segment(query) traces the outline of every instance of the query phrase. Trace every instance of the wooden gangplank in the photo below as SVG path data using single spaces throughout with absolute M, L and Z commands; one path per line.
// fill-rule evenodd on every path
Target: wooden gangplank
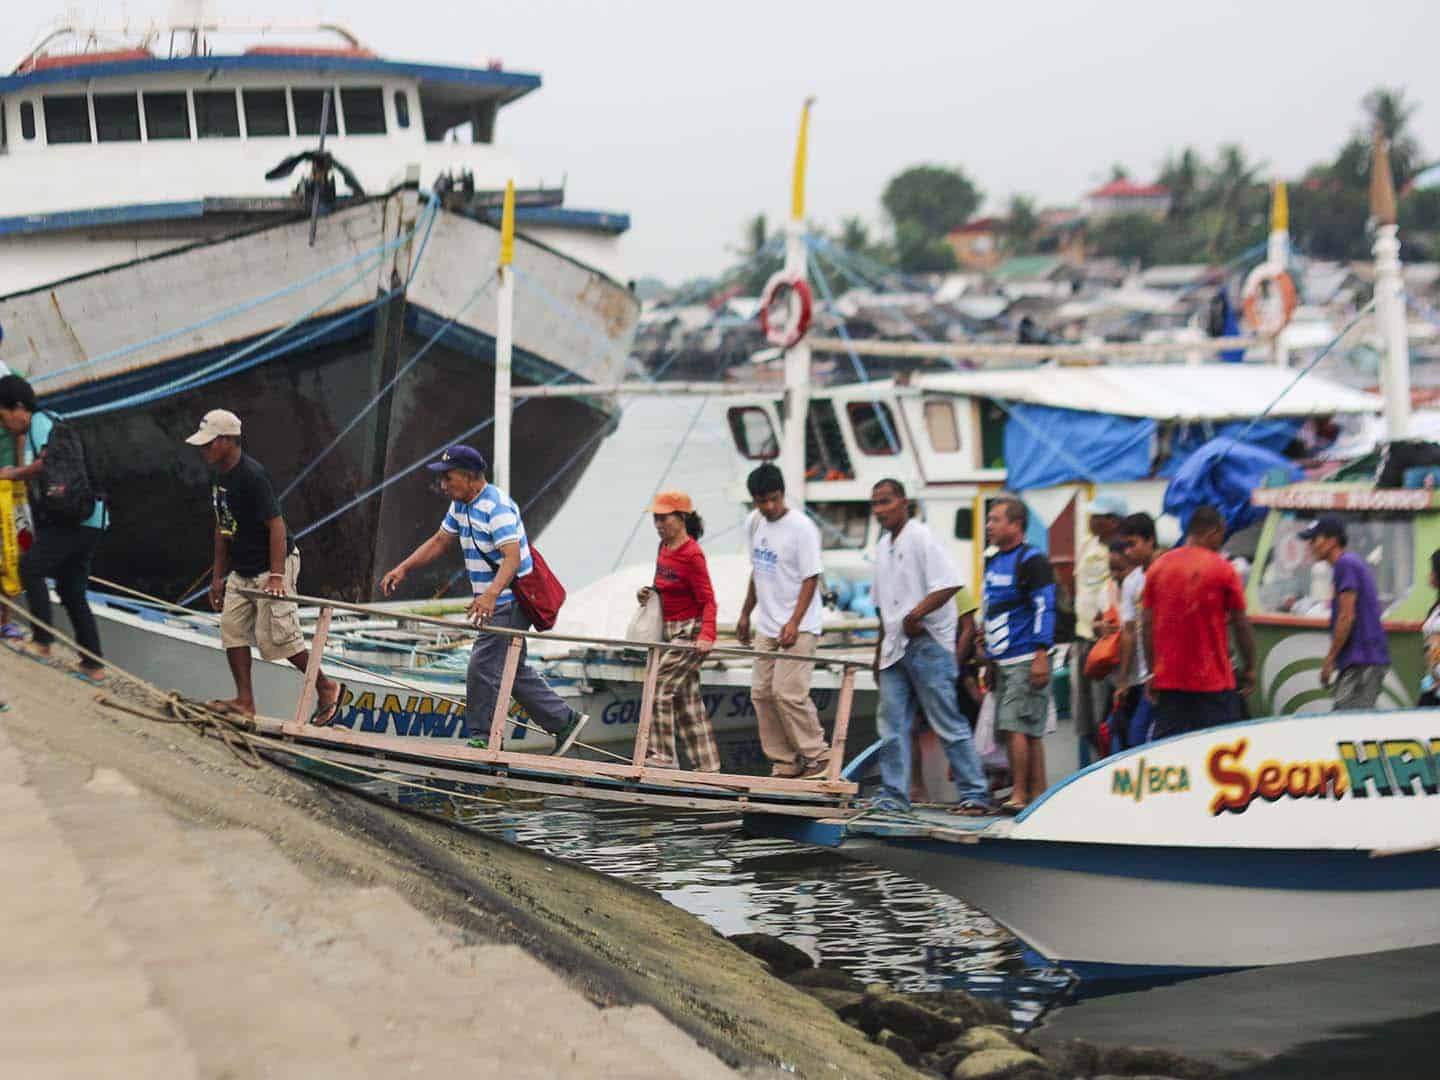
M 803 817 L 847 817 L 859 786 L 840 777 L 854 694 L 855 671 L 869 661 L 820 656 L 781 655 L 740 648 L 713 648 L 708 656 L 771 659 L 777 662 L 841 664 L 843 672 L 826 777 L 807 780 L 646 767 L 645 760 L 653 718 L 659 662 L 666 650 L 694 650 L 690 642 L 640 642 L 475 626 L 418 615 L 403 615 L 405 621 L 461 633 L 501 635 L 510 638 L 485 749 L 455 743 L 385 735 L 310 724 L 308 720 L 334 610 L 396 618 L 394 611 L 299 595 L 295 602 L 318 608 L 305 678 L 293 717 L 285 721 L 257 717 L 256 728 L 263 733 L 299 743 L 338 762 L 357 766 L 361 761 L 390 771 L 492 787 L 681 808 L 755 810 Z M 644 649 L 647 660 L 632 760 L 614 763 L 505 750 L 502 743 L 524 640 L 531 637 L 611 648 Z M 270 598 L 259 591 L 241 590 L 254 598 Z

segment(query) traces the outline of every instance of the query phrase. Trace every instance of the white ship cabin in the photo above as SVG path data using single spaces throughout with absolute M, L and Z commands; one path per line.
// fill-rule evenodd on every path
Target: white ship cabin
M 872 486 L 882 478 L 897 478 L 920 503 L 925 521 L 950 548 L 969 583 L 981 578 L 986 500 L 1015 484 L 1031 512 L 1030 542 L 1048 551 L 1063 587 L 1072 585 L 1075 553 L 1088 525 L 1087 503 L 1099 489 L 1124 496 L 1131 510 L 1160 515 L 1165 488 L 1174 469 L 1211 436 L 1238 433 L 1266 404 L 1281 398 L 1247 437 L 1273 447 L 1308 450 L 1361 417 L 1379 414 L 1379 397 L 1311 376 L 1280 397 L 1295 373 L 1268 366 L 1114 366 L 918 374 L 909 379 L 827 387 L 812 392 L 808 406 L 804 464 L 806 507 L 821 521 L 827 566 L 837 576 L 867 581 L 872 573 L 867 554 L 878 539 L 878 526 L 868 508 Z M 762 460 L 781 461 L 783 403 L 778 393 L 734 399 L 728 410 L 728 424 L 746 473 Z M 734 494 L 747 500 L 742 474 Z
M 296 190 L 310 170 L 303 161 L 285 177 L 267 181 L 265 174 L 291 155 L 317 148 L 327 92 L 330 96 L 325 149 L 347 168 L 366 194 L 384 193 L 401 181 L 408 166 L 419 165 L 421 187 L 446 191 L 447 208 L 497 221 L 506 180 L 517 181 L 517 223 L 522 232 L 620 279 L 618 239 L 630 224 L 625 214 L 573 210 L 563 206 L 563 190 L 543 187 L 496 139 L 501 109 L 539 88 L 539 75 L 505 70 L 497 62 L 475 67 L 394 61 L 380 57 L 343 29 L 327 27 L 320 43 L 265 38 L 223 54 L 198 28 L 171 26 L 168 38 L 158 29 L 116 45 L 97 30 L 61 30 L 48 35 L 0 79 L 0 296 L 309 209 Z M 337 175 L 336 194 L 341 200 L 355 194 Z M 295 31 L 294 38 L 314 37 L 318 27 Z

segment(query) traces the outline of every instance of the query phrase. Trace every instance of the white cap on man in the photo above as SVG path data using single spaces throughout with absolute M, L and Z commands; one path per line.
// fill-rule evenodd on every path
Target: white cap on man
M 241 422 L 238 416 L 228 410 L 216 409 L 205 414 L 196 432 L 185 440 L 189 445 L 200 446 L 207 445 L 219 436 L 228 436 L 239 437 L 242 431 Z

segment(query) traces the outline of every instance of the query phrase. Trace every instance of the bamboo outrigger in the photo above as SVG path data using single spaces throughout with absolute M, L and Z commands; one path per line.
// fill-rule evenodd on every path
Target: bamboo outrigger
M 642 642 L 474 626 L 418 615 L 405 616 L 407 621 L 462 632 L 500 635 L 510 638 L 485 748 L 429 744 L 421 748 L 409 739 L 315 725 L 308 722 L 331 620 L 335 609 L 369 615 L 387 615 L 379 608 L 299 595 L 296 603 L 317 609 L 309 662 L 294 714 L 289 720 L 256 717 L 257 730 L 294 742 L 343 764 L 383 762 L 386 770 L 480 786 L 690 809 L 755 809 L 770 813 L 816 818 L 846 818 L 854 814 L 858 785 L 841 777 L 857 668 L 869 666 L 869 661 L 822 656 L 777 656 L 745 648 L 715 648 L 710 656 L 776 659 L 780 662 L 841 664 L 844 671 L 830 747 L 829 772 L 823 779 L 798 779 L 653 768 L 644 765 L 653 717 L 659 661 L 665 651 L 695 648 L 688 642 Z M 646 650 L 647 662 L 634 749 L 629 762 L 607 762 L 505 750 L 501 744 L 509 716 L 514 681 L 526 638 L 569 641 L 577 644 Z M 245 596 L 269 598 L 257 591 L 241 590 Z

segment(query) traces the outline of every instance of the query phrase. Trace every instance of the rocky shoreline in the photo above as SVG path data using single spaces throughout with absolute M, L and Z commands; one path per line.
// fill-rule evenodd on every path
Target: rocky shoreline
M 1042 1050 L 1032 1039 L 1011 1027 L 1009 1010 L 997 1003 L 959 989 L 902 994 L 881 983 L 866 985 L 840 969 L 816 965 L 806 952 L 771 934 L 735 934 L 728 940 L 763 961 L 770 974 L 814 997 L 847 1024 L 912 1067 L 947 1080 L 1068 1080 L 1072 1078 L 1147 1077 L 1156 1080 L 1210 1080 L 1222 1074 L 1216 1066 L 1161 1049 L 1101 1046 L 1076 1038 Z

